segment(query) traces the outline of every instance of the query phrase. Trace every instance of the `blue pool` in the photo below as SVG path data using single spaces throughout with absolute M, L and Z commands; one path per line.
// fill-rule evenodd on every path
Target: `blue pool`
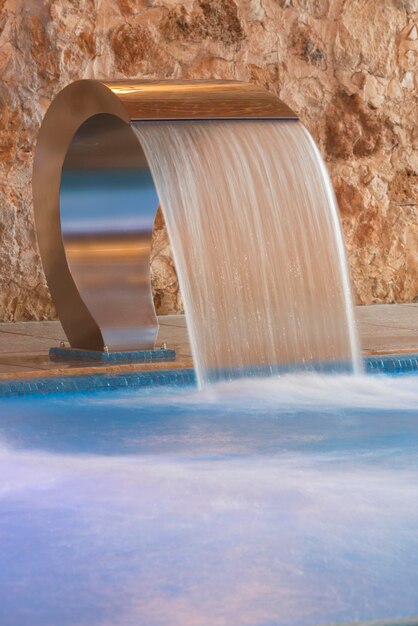
M 266 380 L 240 381 L 199 392 L 191 388 L 124 390 L 12 398 L 0 400 L 0 626 L 312 626 L 368 620 L 397 620 L 418 615 L 418 377 L 286 376 Z

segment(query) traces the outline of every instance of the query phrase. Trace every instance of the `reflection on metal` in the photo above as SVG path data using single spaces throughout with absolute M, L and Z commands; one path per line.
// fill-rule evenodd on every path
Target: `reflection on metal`
M 255 86 L 236 82 L 214 81 L 166 82 L 106 81 L 81 80 L 69 85 L 54 100 L 47 112 L 39 133 L 35 157 L 33 183 L 35 218 L 39 245 L 47 281 L 60 319 L 72 348 L 104 351 L 106 345 L 110 351 L 148 349 L 153 347 L 158 328 L 153 302 L 150 280 L 150 256 L 152 232 L 158 199 L 146 159 L 137 137 L 130 126 L 131 122 L 151 120 L 270 119 L 297 119 L 294 113 L 276 97 Z

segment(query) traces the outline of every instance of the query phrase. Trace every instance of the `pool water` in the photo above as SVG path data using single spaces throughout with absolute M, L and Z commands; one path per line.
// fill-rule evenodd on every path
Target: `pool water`
M 369 620 L 397 620 L 418 614 L 418 376 L 372 377 L 289 375 L 283 377 L 218 385 L 207 391 L 168 388 L 54 395 L 2 400 L 0 404 L 0 626 L 294 626 L 309 626 Z

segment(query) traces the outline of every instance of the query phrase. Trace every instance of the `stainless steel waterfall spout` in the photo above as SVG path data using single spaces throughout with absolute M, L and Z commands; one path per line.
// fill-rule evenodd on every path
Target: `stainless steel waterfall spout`
M 34 210 L 39 247 L 47 280 L 59 317 L 72 347 L 90 350 L 132 350 L 153 348 L 158 328 L 153 302 L 150 279 L 150 255 L 153 226 L 158 200 L 145 155 L 131 124 L 147 121 L 189 120 L 297 119 L 296 115 L 275 96 L 256 86 L 244 83 L 220 81 L 158 82 L 81 80 L 71 84 L 59 93 L 47 111 L 40 130 L 36 149 L 33 177 Z

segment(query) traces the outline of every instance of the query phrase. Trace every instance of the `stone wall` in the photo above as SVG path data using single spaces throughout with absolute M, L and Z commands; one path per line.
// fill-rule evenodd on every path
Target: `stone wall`
M 1 143 L 0 178 L 1 203 L 0 224 L 0 320 L 53 318 L 54 314 L 38 256 L 32 217 L 30 180 L 35 137 L 44 113 L 53 96 L 69 82 L 82 77 L 208 78 L 230 78 L 256 82 L 277 94 L 295 110 L 316 139 L 327 162 L 339 200 L 357 303 L 408 302 L 417 297 L 418 216 L 418 137 L 417 116 L 418 60 L 418 0 L 0 0 Z M 178 287 L 161 214 L 156 225 L 152 269 L 157 306 L 161 313 L 181 310 Z

